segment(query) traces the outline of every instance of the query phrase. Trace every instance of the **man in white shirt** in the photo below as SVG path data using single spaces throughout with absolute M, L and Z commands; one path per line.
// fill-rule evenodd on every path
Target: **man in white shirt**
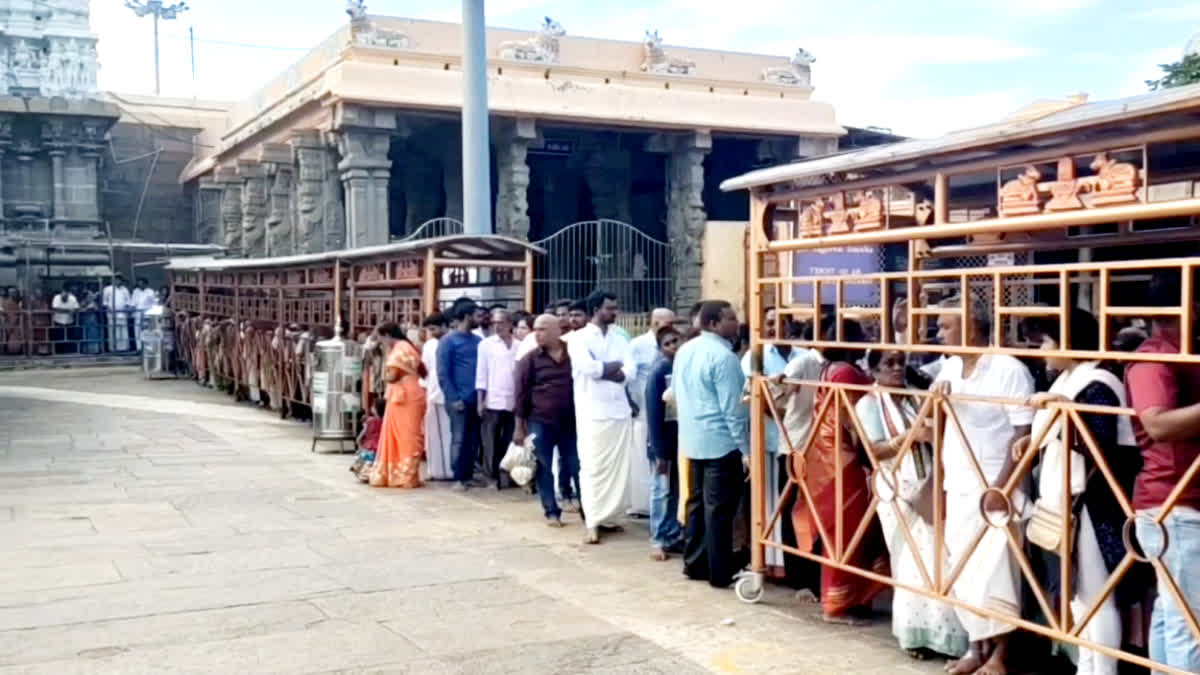
M 593 319 L 577 331 L 567 345 L 571 357 L 576 415 L 582 508 L 587 529 L 584 543 L 599 544 L 599 528 L 618 529 L 614 522 L 629 506 L 630 454 L 635 451 L 632 413 L 624 384 L 636 374 L 628 342 L 612 330 L 618 308 L 616 295 L 598 290 L 587 297 L 586 305 Z
M 131 315 L 133 330 L 138 349 L 142 347 L 141 335 L 143 324 L 143 318 L 149 310 L 158 304 L 157 293 L 150 287 L 147 278 L 139 278 L 131 295 L 131 306 L 134 311 Z
M 102 305 L 105 310 L 105 329 L 108 335 L 108 348 L 110 352 L 122 352 L 129 351 L 129 337 L 128 313 L 132 303 L 131 294 L 127 287 L 125 278 L 121 275 L 116 275 L 113 282 L 103 288 L 101 295 Z
M 482 462 L 484 473 L 489 480 L 495 479 L 497 489 L 502 488 L 504 480 L 499 468 L 499 464 L 506 451 L 514 432 L 515 387 L 514 376 L 518 343 L 512 336 L 513 323 L 510 313 L 503 309 L 493 309 L 490 322 L 494 333 L 479 343 L 476 378 L 483 450 Z
M 422 360 L 428 375 L 421 381 L 426 391 L 426 407 L 424 426 L 427 468 L 431 480 L 452 480 L 454 476 L 454 462 L 451 430 L 449 417 L 445 405 L 445 397 L 439 384 L 437 368 L 437 350 L 440 339 L 448 329 L 448 321 L 441 312 L 433 312 L 423 322 L 426 338 L 422 345 Z
M 1003 523 L 1011 506 L 1008 526 L 1019 539 L 1022 531 L 1020 524 L 1028 504 L 1019 482 L 1009 504 L 997 490 L 1004 487 L 1015 467 L 1011 450 L 1015 442 L 1029 433 L 1034 411 L 1025 406 L 976 401 L 951 401 L 958 424 L 952 418 L 944 424 L 943 445 L 944 486 L 946 493 L 946 517 L 945 532 L 949 569 L 955 569 L 979 532 L 985 533 L 952 589 L 957 597 L 967 603 L 1020 618 L 1021 576 L 1003 528 L 992 527 L 985 523 L 981 508 L 988 512 L 988 521 Z M 1034 392 L 1033 378 L 1023 364 L 1009 355 L 970 355 L 948 357 L 931 388 L 935 392 L 1026 401 Z M 972 643 L 965 657 L 947 666 L 949 673 L 1004 672 L 1008 655 L 1008 639 L 1015 626 L 956 607 L 956 612 Z M 977 302 L 971 306 L 965 338 L 963 320 L 956 309 L 938 317 L 939 339 L 944 345 L 982 347 L 989 345 L 991 309 Z M 977 461 L 988 487 L 981 484 L 975 468 Z M 956 300 L 942 306 L 958 307 Z
M 645 451 L 647 447 L 648 429 L 644 412 L 646 408 L 645 394 L 647 381 L 653 366 L 659 357 L 656 333 L 660 328 L 675 324 L 675 314 L 671 309 L 657 308 L 651 312 L 649 330 L 630 341 L 631 356 L 636 369 L 635 375 L 627 384 L 627 389 L 639 413 L 634 417 L 634 451 L 631 455 L 630 490 L 631 504 L 628 514 L 640 517 L 649 517 L 650 483 L 650 465 Z
M 76 326 L 76 313 L 80 307 L 78 300 L 71 292 L 68 286 L 64 286 L 59 294 L 55 295 L 52 301 L 52 308 L 54 312 L 52 317 L 54 325 L 51 332 L 51 339 L 54 344 L 55 354 L 73 353 L 77 352 L 81 333 Z

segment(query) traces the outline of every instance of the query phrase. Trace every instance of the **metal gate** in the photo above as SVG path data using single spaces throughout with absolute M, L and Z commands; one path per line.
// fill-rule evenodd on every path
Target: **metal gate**
M 563 228 L 552 235 L 534 243 L 547 253 L 537 259 L 534 281 L 534 307 L 541 309 L 560 299 L 579 299 L 598 289 L 608 291 L 617 295 L 622 315 L 621 323 L 629 330 L 639 330 L 647 320 L 649 312 L 656 307 L 673 307 L 674 291 L 670 266 L 671 260 L 669 244 L 650 237 L 629 223 L 613 220 L 601 219 L 574 223 Z

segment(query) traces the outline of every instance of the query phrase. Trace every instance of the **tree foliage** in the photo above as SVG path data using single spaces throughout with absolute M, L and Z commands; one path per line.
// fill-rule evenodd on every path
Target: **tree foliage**
M 1192 53 L 1185 56 L 1182 60 L 1168 64 L 1160 64 L 1160 68 L 1163 72 L 1163 77 L 1157 80 L 1146 80 L 1146 85 L 1152 90 L 1165 89 L 1200 82 L 1200 53 Z

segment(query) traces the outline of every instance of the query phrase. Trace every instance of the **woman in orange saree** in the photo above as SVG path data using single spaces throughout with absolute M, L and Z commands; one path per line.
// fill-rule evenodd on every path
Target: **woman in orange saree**
M 426 375 L 420 352 L 407 338 L 399 324 L 388 322 L 376 328 L 376 339 L 380 341 L 386 354 L 385 377 L 388 383 L 386 395 L 387 405 L 374 463 L 370 471 L 369 484 L 375 487 L 392 487 L 413 488 L 422 486 L 419 469 L 424 453 L 423 425 L 426 405 L 425 392 L 418 380 Z
M 810 553 L 823 528 L 830 539 L 822 538 L 823 555 L 834 558 L 845 554 L 865 519 L 871 498 L 868 485 L 868 470 L 860 460 L 850 415 L 856 402 L 866 392 L 846 390 L 850 410 L 838 405 L 838 389 L 820 388 L 815 398 L 814 416 L 829 404 L 824 415 L 815 420 L 809 448 L 792 454 L 792 475 L 804 483 L 816 511 L 810 510 L 806 499 L 798 493 L 793 503 L 792 518 L 799 549 Z M 871 613 L 871 602 L 887 586 L 823 564 L 821 579 L 821 602 L 825 622 L 864 625 Z M 872 514 L 862 538 L 844 561 L 846 565 L 888 576 L 889 560 L 881 527 Z M 821 382 L 869 385 L 874 381 L 853 363 L 860 354 L 832 349 L 825 351 L 826 362 L 820 376 Z M 843 341 L 858 341 L 862 331 L 855 322 L 845 321 L 843 329 Z M 839 472 L 843 497 L 839 505 L 837 494 Z M 842 519 L 841 537 L 837 533 L 836 524 L 839 511 Z M 831 324 L 825 339 L 834 342 Z M 836 429 L 840 418 L 842 429 Z

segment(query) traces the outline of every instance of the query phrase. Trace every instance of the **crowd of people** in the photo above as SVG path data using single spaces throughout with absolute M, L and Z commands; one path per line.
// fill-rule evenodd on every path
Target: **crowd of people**
M 1044 621 L 1017 556 L 1027 556 L 1040 587 L 1058 595 L 1061 565 L 1072 566 L 1069 603 L 1077 621 L 1107 592 L 1081 636 L 1099 645 L 1147 653 L 1153 661 L 1200 672 L 1200 651 L 1187 618 L 1200 608 L 1200 585 L 1187 563 L 1200 553 L 1200 480 L 1176 489 L 1200 451 L 1200 371 L 1187 366 L 1139 359 L 1124 367 L 1063 356 L 1114 348 L 1148 354 L 1178 354 L 1182 334 L 1179 316 L 1154 316 L 1146 331 L 1122 329 L 1112 345 L 1101 345 L 1098 320 L 1081 308 L 1070 312 L 1066 335 L 1056 322 L 1025 324 L 1023 340 L 1048 351 L 1036 361 L 986 351 L 927 360 L 905 345 L 907 311 L 900 301 L 893 323 L 898 332 L 875 349 L 812 349 L 771 342 L 754 365 L 732 305 L 722 301 L 700 302 L 681 325 L 669 309 L 654 310 L 649 331 L 632 339 L 617 326 L 617 297 L 599 291 L 579 301 L 561 301 L 537 317 L 463 300 L 424 320 L 424 342 L 419 350 L 396 324 L 381 325 L 373 337 L 386 357 L 387 396 L 366 423 L 354 471 L 374 486 L 420 487 L 425 479 L 453 481 L 456 491 L 507 484 L 499 463 L 509 443 L 530 440 L 538 463 L 533 484 L 548 526 L 564 527 L 566 513 L 580 513 L 585 543 L 596 544 L 629 514 L 648 516 L 651 558 L 661 561 L 681 555 L 684 575 L 722 588 L 730 586 L 748 562 L 749 377 L 756 364 L 766 379 L 766 397 L 780 420 L 766 422 L 767 513 L 782 512 L 770 537 L 781 546 L 830 556 L 912 587 L 927 587 L 939 563 L 955 598 L 987 615 L 896 587 L 891 602 L 892 630 L 901 647 L 915 657 L 948 656 L 947 673 L 1007 673 L 1014 625 L 1004 617 Z M 769 576 L 817 596 L 826 621 L 853 625 L 871 621 L 886 585 L 835 566 L 816 566 L 771 546 L 766 559 Z M 966 298 L 950 298 L 936 323 L 939 343 L 981 348 L 994 344 L 990 308 Z M 828 318 L 816 327 L 778 317 L 768 308 L 762 325 L 766 339 L 820 338 L 843 345 L 865 342 L 874 327 Z M 1142 555 L 1161 561 L 1171 581 L 1139 562 L 1111 590 L 1107 579 L 1123 564 L 1128 528 Z M 1147 305 L 1179 306 L 1180 279 L 1159 274 L 1149 287 Z M 1060 403 L 1134 409 L 1132 417 L 1085 409 L 1077 415 L 1091 439 L 1069 431 Z M 1079 649 L 1078 673 L 1116 675 L 1117 660 L 1095 650 Z M 1056 557 L 1067 518 L 1072 525 L 1071 561 Z M 928 415 L 929 394 L 948 400 L 949 415 Z M 934 485 L 934 439 L 940 437 L 942 482 Z M 940 507 L 945 530 L 943 546 L 935 543 L 934 511 Z M 1125 500 L 1136 509 L 1135 523 L 1126 528 Z M 1178 496 L 1175 506 L 1156 523 L 1165 502 Z M 804 490 L 784 489 L 797 480 Z
M 68 282 L 63 284 L 50 296 L 36 289 L 24 295 L 15 287 L 7 288 L 0 302 L 0 354 L 45 356 L 79 354 L 126 353 L 141 349 L 142 318 L 146 312 L 165 301 L 168 290 L 155 291 L 145 278 L 138 278 L 132 291 L 122 275 L 117 275 L 102 287 L 96 282 Z

